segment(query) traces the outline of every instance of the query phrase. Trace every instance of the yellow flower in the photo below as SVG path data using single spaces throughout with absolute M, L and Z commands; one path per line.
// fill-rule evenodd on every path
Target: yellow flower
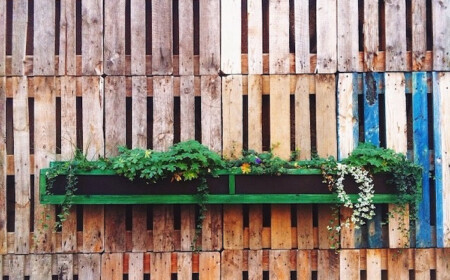
M 144 157 L 146 158 L 150 158 L 149 157 L 151 153 L 151 150 L 146 150 L 145 153 Z
M 243 163 L 241 166 L 241 170 L 243 174 L 247 174 L 251 172 L 251 167 L 249 163 Z

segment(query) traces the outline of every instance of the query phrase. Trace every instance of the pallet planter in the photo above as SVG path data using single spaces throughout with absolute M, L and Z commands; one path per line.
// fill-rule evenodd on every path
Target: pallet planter
M 218 172 L 219 177 L 208 177 L 209 196 L 205 204 L 241 204 L 264 203 L 339 203 L 336 194 L 330 192 L 326 184 L 322 182 L 323 178 L 320 169 L 296 169 L 289 171 L 285 174 L 277 176 L 273 175 L 254 175 L 222 170 Z M 198 181 L 185 181 L 173 182 L 169 179 L 159 182 L 149 184 L 141 180 L 130 181 L 126 178 L 118 175 L 113 170 L 93 170 L 86 172 L 77 173 L 78 179 L 77 190 L 72 198 L 72 204 L 193 204 L 200 203 L 196 188 Z M 42 169 L 40 173 L 40 199 L 42 204 L 60 204 L 64 201 L 66 176 L 62 175 L 57 177 L 51 189 L 47 189 L 48 184 L 46 176 L 47 169 Z M 398 200 L 395 188 L 387 183 L 389 176 L 385 174 L 374 175 L 375 194 L 373 203 L 394 203 Z M 358 188 L 353 179 L 347 177 L 346 190 L 350 195 L 354 203 L 358 197 Z

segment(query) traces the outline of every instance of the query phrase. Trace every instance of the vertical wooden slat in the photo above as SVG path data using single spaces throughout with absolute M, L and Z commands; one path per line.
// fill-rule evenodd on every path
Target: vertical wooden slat
M 103 83 L 103 77 L 82 77 L 82 94 L 83 138 L 83 149 L 88 159 L 94 159 L 104 155 L 103 117 L 104 102 Z M 99 205 L 83 205 L 83 252 L 99 252 L 103 251 L 104 245 L 104 207 Z
M 243 249 L 243 216 L 242 205 L 223 205 L 223 245 L 224 249 Z
M 180 245 L 180 251 L 189 251 L 192 249 L 195 232 L 196 225 L 195 216 L 195 205 L 181 205 L 181 221 L 180 234 L 181 238 Z
M 357 146 L 358 142 L 359 129 L 358 128 L 358 92 L 354 82 L 358 76 L 346 73 L 347 74 L 338 74 L 338 120 L 337 118 L 338 125 L 338 136 L 339 148 L 338 159 L 345 159 L 353 150 Z
M 6 187 L 7 178 L 6 159 L 7 159 L 6 154 L 7 154 L 6 147 L 6 123 L 7 119 L 6 112 L 6 77 L 0 77 L 0 254 L 7 254 L 7 201 L 6 194 L 7 192 Z
M 123 254 L 121 253 L 105 253 L 101 255 L 101 278 L 104 279 L 119 279 L 123 278 Z
M 180 140 L 184 141 L 192 139 L 195 139 L 195 104 L 194 81 L 194 76 L 181 76 L 180 79 Z
M 78 279 L 85 279 L 100 280 L 101 274 L 101 255 L 99 254 L 79 254 L 78 257 Z
M 30 215 L 30 159 L 29 155 L 30 147 L 29 137 L 30 133 L 29 127 L 28 86 L 28 81 L 25 76 L 20 78 L 12 78 L 13 106 L 13 118 L 14 138 L 15 194 L 15 248 L 14 252 L 20 254 L 25 254 L 29 252 Z
M 295 137 L 295 147 L 300 150 L 299 159 L 303 160 L 310 159 L 311 155 L 311 138 L 310 115 L 309 85 L 309 76 L 305 75 L 296 75 L 295 94 Z
M 4 76 L 6 74 L 5 69 L 6 71 L 6 19 L 7 15 L 6 10 L 7 6 L 6 4 L 7 0 L 1 0 L 0 3 L 0 76 Z
M 412 70 L 417 71 L 424 70 L 425 58 L 426 53 L 427 49 L 427 33 L 426 28 L 427 24 L 426 19 L 426 11 L 427 7 L 426 4 L 426 0 L 413 0 L 411 5 L 412 11 Z
M 104 228 L 105 240 L 105 252 L 125 252 L 126 248 L 126 236 L 125 213 L 125 205 L 106 205 L 104 210 L 105 230 Z
M 26 44 L 27 35 L 28 13 L 28 0 L 17 0 L 13 2 L 13 9 L 12 32 L 12 52 L 11 75 L 25 75 L 25 66 Z
M 149 237 L 147 231 L 147 205 L 133 205 L 132 210 L 132 252 L 144 252 L 147 250 L 147 246 L 149 241 Z
M 220 67 L 220 0 L 199 0 L 200 10 L 199 12 L 200 16 L 200 29 L 199 36 L 200 46 L 199 50 L 200 54 L 200 75 L 217 75 Z
M 409 275 L 408 266 L 409 268 L 408 259 L 408 255 L 405 249 L 400 251 L 397 249 L 389 249 L 388 252 L 387 266 L 388 272 L 388 279 L 391 280 L 405 280 L 409 279 Z
M 363 29 L 364 39 L 364 71 L 374 71 L 377 59 L 379 48 L 379 16 L 378 9 L 379 5 L 378 0 L 372 0 L 370 1 L 364 1 L 364 18 Z
M 77 136 L 76 119 L 76 77 L 62 77 L 58 80 L 60 81 L 61 95 L 61 160 L 70 160 L 75 153 Z M 73 205 L 68 216 L 62 224 L 62 252 L 75 252 L 77 245 L 77 222 L 76 205 Z
M 359 67 L 359 53 L 358 18 L 358 1 L 338 0 L 337 5 L 337 44 L 338 54 L 337 52 L 338 62 L 338 70 L 342 72 L 352 72 L 360 70 Z
M 316 68 L 319 73 L 335 73 L 337 66 L 337 49 L 336 51 L 337 41 L 336 37 L 337 31 L 337 22 L 336 18 L 337 14 L 336 9 L 337 9 L 336 0 L 317 0 L 316 7 L 316 15 L 317 23 L 316 21 L 317 39 L 317 66 Z
M 6 255 L 5 258 L 7 257 L 9 258 L 5 260 L 5 265 L 9 267 L 9 279 L 14 280 L 23 280 L 25 276 L 25 255 L 14 255 L 10 254 L 12 255 Z
M 221 254 L 221 279 L 230 279 L 243 280 L 242 270 L 243 272 L 243 250 L 223 250 Z
M 144 253 L 130 253 L 129 256 L 128 275 L 128 279 L 131 280 L 143 280 L 144 278 Z
M 60 28 L 59 48 L 58 75 L 76 75 L 77 66 L 76 59 L 76 0 L 68 0 L 66 1 L 61 1 L 60 12 Z
M 358 250 L 342 250 L 339 255 L 340 257 L 339 265 L 340 271 L 339 270 L 340 279 L 352 279 L 356 280 L 360 279 L 360 251 Z
M 340 260 L 339 255 L 332 250 L 319 250 L 317 255 L 317 272 L 318 270 L 317 279 L 320 280 L 324 280 L 339 279 L 339 274 Z
M 450 164 L 450 154 L 446 151 L 450 151 L 450 110 L 450 96 L 449 92 L 450 84 L 450 74 L 444 73 L 433 73 L 433 99 L 434 117 L 433 121 L 434 125 L 434 146 L 435 156 L 434 160 L 435 166 L 435 181 L 436 203 L 436 243 L 437 247 L 446 247 L 450 246 L 450 241 L 448 238 L 448 234 L 450 227 L 450 212 L 447 206 L 449 203 L 450 170 L 448 167 Z
M 289 1 L 269 1 L 269 53 L 270 51 L 269 60 L 269 74 L 286 74 L 290 72 L 289 47 Z
M 416 222 L 416 247 L 429 247 L 432 245 L 430 235 L 431 237 L 430 216 L 430 185 L 429 181 L 430 163 L 430 156 L 428 146 L 429 141 L 428 134 L 428 105 L 427 82 L 427 76 L 425 72 L 417 72 L 412 74 L 413 91 L 412 96 L 413 125 L 414 159 L 416 163 L 422 165 L 422 199 L 418 206 L 418 216 Z
M 179 32 L 179 75 L 194 75 L 194 22 L 193 1 L 187 0 L 180 0 L 178 4 L 178 10 Z
M 450 274 L 450 250 L 449 248 L 445 248 L 439 249 L 441 248 L 437 249 L 436 250 L 436 279 L 440 280 L 443 279 L 447 280 Z
M 105 78 L 105 154 L 110 157 L 118 154 L 117 146 L 126 145 L 126 91 L 125 76 L 111 76 Z
M 262 280 L 263 278 L 263 251 L 261 250 L 249 250 L 248 253 L 248 279 L 255 280 Z
M 416 280 L 427 280 L 431 279 L 431 272 L 430 274 L 431 265 L 433 264 L 432 260 L 434 259 L 432 255 L 433 253 L 434 255 L 434 249 L 416 249 L 414 252 L 414 273 L 415 271 L 414 278 Z
M 448 27 L 450 24 L 450 0 L 441 1 L 443 0 L 432 0 L 432 15 L 433 37 L 433 70 L 438 71 L 446 71 L 450 70 L 450 30 Z
M 125 75 L 125 0 L 112 0 L 104 2 L 104 13 L 105 11 L 104 20 L 104 72 L 108 75 Z
M 406 107 L 405 84 L 404 74 L 400 73 L 390 73 L 385 75 L 385 86 L 386 90 L 385 94 L 386 146 L 398 152 L 406 154 L 407 148 L 407 132 Z M 401 217 L 398 212 L 400 206 L 389 204 L 389 211 L 393 214 L 389 221 L 389 242 L 390 248 L 398 248 L 408 244 L 408 238 L 402 232 L 402 230 L 409 230 L 409 217 L 408 213 L 404 213 Z M 406 227 L 403 229 L 399 229 L 399 227 Z
M 205 251 L 218 250 L 222 249 L 223 232 L 222 215 L 222 209 L 220 205 L 209 205 L 205 214 L 205 217 L 202 224 L 202 236 L 201 249 Z
M 34 279 L 38 280 L 45 279 L 51 279 L 52 277 L 51 269 L 52 261 L 52 255 L 47 254 L 43 255 L 31 255 L 30 258 L 30 262 L 31 272 L 30 279 L 34 280 Z
M 317 133 L 316 137 L 317 141 L 317 152 L 320 157 L 336 156 L 337 154 L 336 120 L 336 114 L 335 75 L 318 75 L 316 78 L 316 129 Z
M 250 249 L 255 250 L 262 249 L 262 238 L 263 224 L 263 220 L 262 205 L 258 204 L 254 205 L 249 205 L 249 247 Z
M 381 249 L 367 249 L 366 252 L 366 274 L 371 276 L 371 279 L 382 279 L 381 266 Z
M 173 71 L 173 50 L 172 7 L 172 1 L 151 1 L 152 9 L 152 75 L 171 75 Z
M 53 223 L 55 218 L 54 215 L 54 206 L 45 206 L 38 203 L 39 199 L 39 185 L 40 169 L 48 166 L 51 161 L 55 159 L 56 147 L 56 120 L 55 116 L 56 106 L 55 77 L 37 77 L 33 79 L 35 98 L 34 126 L 35 152 L 35 169 L 34 173 L 35 178 L 34 197 L 34 218 L 35 252 L 49 252 L 53 250 L 55 244 L 52 238 Z
M 311 251 L 309 250 L 298 250 L 297 253 L 297 267 L 296 265 L 297 273 L 297 279 L 300 280 L 310 280 L 312 276 L 312 272 L 311 265 L 312 264 Z
M 180 280 L 192 280 L 192 253 L 188 252 L 186 253 L 178 253 L 177 256 L 177 279 Z
M 221 70 L 226 74 L 241 74 L 241 0 L 230 0 L 228 1 L 221 1 L 221 50 Z
M 240 156 L 243 145 L 243 108 L 242 85 L 242 76 L 240 75 L 223 77 L 222 82 L 222 87 L 223 91 L 222 96 L 222 118 L 223 132 L 222 136 L 223 142 L 223 156 L 226 158 L 235 158 Z
M 286 75 L 270 75 L 270 143 L 274 153 L 281 158 L 288 159 L 290 155 L 290 77 Z
M 173 205 L 155 205 L 153 208 L 153 248 L 155 252 L 159 252 L 170 251 L 174 250 L 174 230 Z
M 260 152 L 262 151 L 262 76 L 258 75 L 248 75 L 248 148 Z
M 403 71 L 407 70 L 406 57 L 406 4 L 404 0 L 394 0 L 390 1 L 385 1 L 385 21 L 386 43 L 386 71 Z
M 262 1 L 256 0 L 247 0 L 247 23 L 248 31 L 247 29 L 248 55 L 248 74 L 263 74 L 263 60 L 262 56 L 263 48 L 262 50 L 263 42 L 263 29 L 262 14 L 263 10 L 262 5 Z M 250 84 L 250 78 L 249 80 L 249 86 Z
M 103 0 L 86 0 L 82 2 L 82 75 L 99 75 L 103 74 Z
M 132 148 L 147 148 L 147 78 L 144 76 L 133 76 L 132 79 L 132 136 Z
M 72 254 L 58 254 L 57 256 L 56 254 L 58 268 L 57 273 L 59 279 L 64 280 L 71 280 L 73 279 L 74 269 L 73 270 L 74 264 L 74 259 Z
M 333 210 L 331 205 L 319 205 L 318 208 L 318 245 L 319 249 L 329 249 L 333 245 L 337 244 L 339 240 L 339 236 L 333 236 L 333 233 L 328 231 L 327 226 L 330 226 L 331 222 L 333 226 L 337 226 L 339 223 L 339 219 L 336 221 L 333 215 Z
M 313 239 L 314 239 L 313 219 L 312 204 L 298 204 L 297 207 L 297 245 L 298 249 L 313 249 L 314 245 Z
M 199 256 L 199 280 L 221 279 L 220 278 L 220 270 L 221 265 L 220 258 L 220 253 L 218 252 L 202 252 Z
M 146 0 L 130 0 L 130 19 L 131 39 L 130 43 L 131 55 L 131 75 L 146 75 L 146 27 L 145 23 L 146 13 Z
M 207 146 L 212 150 L 220 153 L 222 149 L 221 147 L 222 137 L 221 130 L 222 132 L 221 121 L 221 79 L 217 76 L 201 76 L 201 127 L 202 143 Z
M 40 75 L 53 75 L 55 72 L 55 20 L 55 1 L 49 0 L 34 0 L 34 25 L 33 30 L 34 38 L 33 43 L 34 47 L 33 52 L 33 73 L 35 76 Z
M 174 109 L 173 86 L 173 77 L 169 76 L 165 76 L 163 77 L 154 77 L 153 81 L 153 148 L 156 150 L 166 150 L 173 145 L 174 133 L 174 129 L 173 125 L 174 121 Z
M 295 59 L 296 73 L 310 73 L 311 69 L 310 64 L 310 45 L 309 14 L 309 1 L 303 1 L 294 3 L 295 23 Z
M 291 234 L 291 204 L 271 204 L 271 235 L 270 233 L 271 240 L 271 249 L 292 249 Z
M 290 279 L 290 251 L 288 250 L 270 250 L 269 253 L 269 278 L 272 279 Z

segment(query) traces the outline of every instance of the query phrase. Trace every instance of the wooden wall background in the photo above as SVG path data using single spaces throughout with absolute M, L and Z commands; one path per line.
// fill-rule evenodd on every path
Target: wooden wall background
M 139 0 L 0 0 L 0 206 L 0 276 L 6 279 L 189 279 L 450 279 L 450 156 L 450 0 L 170 0 L 159 1 Z M 303 159 L 312 155 L 345 157 L 360 140 L 405 152 L 433 175 L 431 180 L 424 179 L 424 195 L 416 228 L 410 228 L 411 238 L 406 241 L 396 226 L 403 217 L 391 217 L 389 225 L 382 224 L 383 217 L 392 205 L 379 205 L 377 218 L 365 228 L 342 230 L 341 237 L 342 249 L 339 255 L 331 250 L 326 228 L 332 212 L 327 205 L 218 205 L 209 207 L 201 238 L 202 252 L 192 252 L 191 245 L 195 224 L 196 207 L 191 205 L 77 206 L 58 233 L 43 226 L 44 219 L 51 227 L 59 208 L 40 205 L 38 197 L 39 170 L 55 159 L 69 159 L 76 147 L 81 147 L 90 158 L 115 154 L 117 145 L 163 149 L 175 142 L 194 138 L 227 156 L 243 148 L 266 150 L 273 146 L 280 156 L 287 157 L 293 149 L 299 148 Z M 344 208 L 340 216 L 351 215 Z M 411 248 L 398 248 L 408 242 Z

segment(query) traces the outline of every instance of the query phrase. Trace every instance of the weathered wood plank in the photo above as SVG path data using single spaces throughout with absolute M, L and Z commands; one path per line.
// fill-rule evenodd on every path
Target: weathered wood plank
M 201 252 L 199 255 L 199 280 L 221 279 L 220 278 L 221 265 L 220 258 L 220 253 L 218 252 Z
M 248 78 L 248 147 L 258 152 L 262 152 L 262 76 L 258 75 L 249 75 Z
M 396 280 L 398 279 L 405 280 L 409 279 L 409 275 L 408 266 L 409 268 L 408 259 L 408 255 L 406 250 L 393 249 L 389 249 L 388 252 L 388 258 L 387 262 L 388 270 L 388 279 L 391 280 Z
M 133 76 L 132 79 L 132 136 L 132 148 L 147 148 L 147 78 L 144 76 Z
M 200 48 L 199 50 L 200 54 L 200 75 L 217 75 L 220 68 L 220 0 L 199 0 L 200 8 L 200 30 L 199 34 Z
M 295 73 L 310 73 L 310 41 L 309 18 L 309 3 L 310 2 L 306 1 L 294 3 L 295 28 Z
M 360 251 L 358 250 L 342 250 L 339 255 L 340 259 L 339 262 L 339 266 L 340 270 L 339 273 L 340 279 L 353 279 L 357 280 L 360 279 Z
M 132 16 L 130 18 L 131 40 L 130 42 L 131 54 L 131 75 L 146 75 L 146 25 L 144 24 L 146 16 L 146 0 L 130 0 L 130 12 Z
M 262 205 L 258 204 L 254 205 L 249 205 L 249 249 L 253 250 L 257 250 L 262 249 L 262 238 L 263 224 L 263 220 Z
M 81 279 L 85 279 L 100 280 L 101 278 L 101 255 L 99 254 L 79 254 L 78 257 L 78 278 Z
M 243 249 L 244 242 L 243 241 L 243 228 L 244 230 L 243 221 L 243 214 L 242 205 L 223 205 L 223 245 L 224 249 L 233 249 L 231 250 Z M 224 255 L 221 256 L 224 257 Z
M 31 193 L 30 172 L 30 156 L 29 158 L 30 145 L 29 134 L 30 136 L 28 97 L 28 81 L 25 76 L 20 78 L 12 78 L 13 105 L 14 150 L 15 182 L 15 241 L 14 252 L 18 254 L 24 254 L 29 253 L 30 211 L 30 197 Z
M 221 1 L 221 41 L 221 70 L 226 74 L 241 74 L 241 1 L 239 0 L 230 0 L 228 1 Z
M 427 280 L 431 279 L 431 275 L 430 271 L 432 264 L 432 260 L 434 259 L 432 255 L 435 253 L 433 249 L 416 249 L 414 252 L 414 269 L 415 275 L 414 273 L 415 280 Z
M 339 235 L 336 236 L 335 233 L 331 232 L 326 228 L 329 226 L 337 226 L 339 222 L 339 217 L 336 221 L 336 217 L 333 214 L 333 210 L 331 205 L 318 205 L 318 249 L 330 249 L 332 245 L 338 244 L 339 239 Z
M 202 143 L 207 146 L 212 150 L 217 152 L 221 152 L 222 133 L 221 118 L 221 78 L 217 76 L 201 76 L 201 115 Z
M 119 279 L 123 278 L 123 254 L 121 253 L 103 253 L 101 256 L 101 278 L 104 279 Z
M 143 280 L 144 278 L 144 253 L 129 253 L 128 275 L 128 279 L 133 280 Z
M 74 271 L 74 258 L 72 254 L 58 254 L 57 256 L 56 254 L 57 262 L 57 271 L 58 279 L 65 280 L 71 280 L 73 279 Z
M 426 4 L 426 0 L 413 0 L 411 5 L 412 13 L 412 70 L 417 71 L 423 70 L 425 63 L 425 57 L 427 49 L 427 45 L 426 16 L 426 11 L 427 7 Z
M 310 113 L 310 107 L 309 80 L 309 76 L 305 75 L 296 75 L 295 92 L 295 125 L 295 146 L 300 152 L 299 159 L 304 160 L 311 158 L 311 136 Z
M 223 156 L 226 158 L 236 158 L 240 156 L 243 146 L 243 107 L 242 84 L 242 76 L 240 75 L 223 77 L 222 82 L 222 120 L 223 132 L 222 136 L 223 142 Z
M 337 118 L 338 126 L 338 137 L 339 147 L 338 159 L 344 159 L 349 155 L 358 144 L 359 129 L 358 128 L 358 96 L 356 79 L 358 79 L 356 75 L 346 73 L 346 74 L 338 74 L 338 120 Z
M 180 280 L 192 280 L 192 265 L 193 267 L 192 253 L 188 252 L 181 252 L 177 254 L 177 279 Z
M 316 126 L 317 152 L 320 157 L 336 156 L 337 154 L 336 118 L 335 79 L 335 75 L 319 75 L 315 77 L 316 85 Z
M 181 238 L 180 243 L 180 249 L 183 251 L 188 251 L 192 250 L 195 233 L 196 224 L 195 215 L 195 205 L 181 205 L 181 219 L 180 234 Z
M 60 12 L 60 30 L 58 64 L 58 75 L 76 75 L 77 71 L 76 43 L 76 0 L 68 0 L 66 1 L 61 1 Z
M 286 74 L 290 72 L 289 47 L 289 1 L 269 1 L 269 72 L 271 74 Z
M 83 252 L 102 252 L 104 249 L 104 207 L 100 205 L 83 205 L 83 232 L 82 236 L 83 242 Z
M 364 41 L 364 71 L 373 71 L 376 69 L 376 65 L 379 49 L 379 18 L 378 7 L 379 5 L 378 0 L 373 0 L 369 1 L 364 1 L 364 21 L 363 25 Z
M 286 75 L 270 75 L 270 143 L 274 153 L 281 158 L 288 159 L 291 153 L 290 146 L 290 78 Z
M 284 205 L 280 204 L 271 204 L 271 232 L 270 236 L 271 240 L 271 249 L 292 249 L 291 232 L 291 204 Z
M 222 215 L 222 205 L 208 205 L 202 225 L 201 239 L 202 239 L 201 245 L 201 249 L 205 251 L 218 250 L 222 249 L 223 232 Z M 217 257 L 212 256 L 213 259 Z
M 339 275 L 340 259 L 339 255 L 332 250 L 317 250 L 317 267 L 318 275 L 317 279 L 324 280 L 339 279 Z
M 436 250 L 436 279 L 441 280 L 445 280 L 449 279 L 450 273 L 450 249 L 446 248 L 439 248 L 437 249 Z
M 1 0 L 0 3 L 0 56 L 0 76 L 4 76 L 6 73 L 6 29 L 7 5 L 7 1 L 5 0 Z
M 310 280 L 312 276 L 312 260 L 311 251 L 309 250 L 298 250 L 297 253 L 297 263 L 296 267 L 297 271 L 297 279 L 302 280 Z
M 156 252 L 165 252 L 174 250 L 174 238 L 173 205 L 154 205 L 153 208 L 153 250 Z
M 30 262 L 31 272 L 30 279 L 34 280 L 34 279 L 38 280 L 45 279 L 52 279 L 52 273 L 51 269 L 52 261 L 52 255 L 49 254 L 41 255 L 40 254 L 36 255 L 32 254 L 34 255 L 30 255 Z
M 255 280 L 262 280 L 263 278 L 263 251 L 261 250 L 249 250 L 248 253 L 248 279 Z
M 173 145 L 174 133 L 174 129 L 173 125 L 174 121 L 174 109 L 173 86 L 173 76 L 165 76 L 159 77 L 155 76 L 153 79 L 153 149 L 158 150 L 166 150 Z
M 15 255 L 11 254 L 9 255 L 5 255 L 5 264 L 9 269 L 9 279 L 14 280 L 23 280 L 25 276 L 25 255 Z
M 118 155 L 118 146 L 126 145 L 126 82 L 124 76 L 110 76 L 105 78 L 105 130 L 105 154 L 109 157 Z
M 242 270 L 243 272 L 243 250 L 223 250 L 221 254 L 221 279 L 232 279 L 243 280 Z
M 105 205 L 104 213 L 105 215 L 105 227 L 104 231 L 105 235 L 105 252 L 126 252 L 126 236 L 125 205 Z
M 371 279 L 382 279 L 381 264 L 382 258 L 381 254 L 382 250 L 380 249 L 367 249 L 366 252 L 366 267 L 367 275 L 371 275 Z
M 147 251 L 148 241 L 149 243 L 149 237 L 147 231 L 147 205 L 133 205 L 132 210 L 132 229 L 131 233 L 132 237 L 132 252 L 143 252 Z
M 104 24 L 103 28 L 104 32 L 104 72 L 108 75 L 125 75 L 125 4 L 126 0 L 111 0 L 104 2 Z M 141 22 L 142 25 L 146 25 Z
M 6 109 L 6 77 L 0 77 L 0 140 L 0 161 L 0 254 L 6 254 L 7 252 L 7 200 L 6 196 L 7 192 L 7 168 L 6 163 L 7 159 L 6 142 L 6 124 L 7 120 Z
M 313 213 L 311 204 L 299 204 L 295 207 L 297 207 L 297 249 L 314 249 L 313 235 L 314 237 L 313 220 Z
M 12 50 L 11 75 L 25 75 L 26 45 L 27 34 L 28 16 L 28 0 L 17 0 L 13 2 L 13 9 L 12 32 Z
M 83 150 L 89 160 L 93 160 L 104 155 L 104 145 L 103 126 L 104 88 L 103 84 L 104 82 L 103 78 L 92 76 L 84 76 L 82 79 L 82 100 L 83 130 Z
M 103 74 L 103 4 L 103 0 L 90 0 L 86 1 L 82 1 L 82 75 L 99 75 Z
M 34 208 L 34 216 L 35 252 L 50 252 L 54 250 L 55 240 L 52 240 L 52 234 L 55 215 L 54 206 L 45 206 L 38 203 L 39 199 L 39 187 L 40 169 L 48 167 L 50 162 L 55 160 L 56 148 L 56 118 L 55 114 L 56 108 L 55 77 L 35 77 L 33 81 L 35 97 L 34 100 L 34 143 L 35 165 Z
M 34 47 L 33 52 L 33 75 L 55 75 L 55 1 L 50 0 L 34 0 L 34 20 L 33 33 L 34 37 L 33 44 Z
M 406 71 L 407 67 L 406 62 L 406 4 L 404 0 L 394 0 L 390 1 L 385 1 L 385 17 L 386 51 L 386 71 Z
M 270 250 L 269 253 L 269 275 L 270 279 L 290 279 L 290 251 L 288 250 Z
M 173 50 L 172 7 L 172 1 L 152 1 L 152 42 L 152 75 L 171 75 L 173 72 Z
M 359 56 L 358 11 L 358 1 L 338 0 L 337 5 L 337 44 L 338 70 L 342 72 L 351 72 L 360 71 L 359 66 Z
M 194 76 L 181 76 L 180 79 L 180 140 L 183 141 L 188 140 L 195 139 L 195 103 L 194 80 Z
M 450 30 L 448 27 L 450 24 L 450 0 L 432 0 L 432 14 L 433 36 L 433 71 L 446 71 L 450 70 Z
M 194 22 L 193 1 L 189 0 L 180 0 L 178 4 L 179 38 L 179 75 L 194 75 Z
M 262 5 L 262 1 L 256 0 L 247 0 L 247 26 L 248 58 L 248 74 L 263 74 L 263 57 L 262 51 L 263 41 L 263 27 L 262 14 L 263 10 Z
M 317 0 L 316 7 L 316 16 L 317 54 L 317 64 L 316 68 L 319 73 L 334 73 L 337 68 L 337 53 L 336 49 L 337 41 L 337 22 L 336 18 L 337 14 L 336 9 L 337 9 L 336 0 Z

